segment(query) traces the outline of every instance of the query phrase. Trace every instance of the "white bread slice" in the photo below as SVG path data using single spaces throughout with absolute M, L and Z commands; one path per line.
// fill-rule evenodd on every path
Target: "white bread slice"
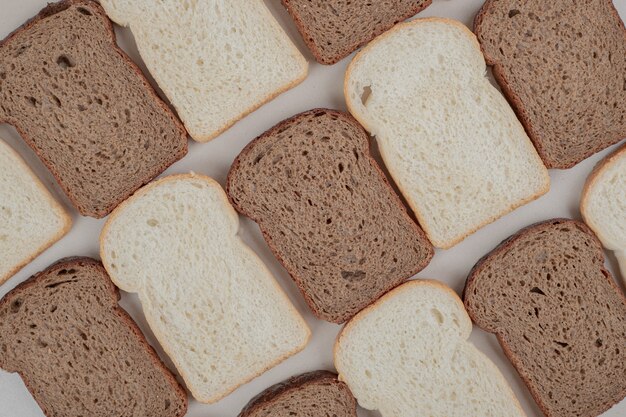
M 449 417 L 513 417 L 525 415 L 508 384 L 496 366 L 467 340 L 472 330 L 472 324 L 458 296 L 449 288 L 435 281 L 411 281 L 395 289 L 355 316 L 340 333 L 335 346 L 335 365 L 339 373 L 339 378 L 347 384 L 362 407 L 371 410 L 379 410 L 383 417 L 444 416 Z
M 345 94 L 349 110 L 377 140 L 385 164 L 434 246 L 442 248 L 450 248 L 478 229 L 520 206 L 537 198 L 549 190 L 549 175 L 521 124 L 505 99 L 490 83 L 486 76 L 486 65 L 475 36 L 458 21 L 430 17 L 400 24 L 376 39 L 361 51 L 350 64 L 345 77 Z
M 156 337 L 172 360 L 195 399 L 205 403 L 213 403 L 280 362 L 303 349 L 309 340 L 310 330 L 258 256 L 238 236 L 238 217 L 219 184 L 208 177 L 190 174 L 166 177 L 143 188 L 116 209 L 107 222 L 100 237 L 102 261 L 113 282 L 123 290 L 138 293 L 147 320 Z
M 10 146 L 0 139 L 0 284 L 2 284 L 37 256 L 60 239 L 70 230 L 72 222 L 71 218 L 65 210 L 55 199 L 30 169 L 25 162 Z
M 583 191 L 581 201 L 581 212 L 586 223 L 596 233 L 606 249 L 614 251 L 620 266 L 622 278 L 626 284 L 626 145 L 623 145 L 614 153 L 602 161 L 594 170 L 589 177 Z
M 112 0 L 99 0 L 111 19 L 120 25 L 130 27 L 141 55 L 149 71 L 177 111 L 192 138 L 200 142 L 210 141 L 246 115 L 283 92 L 299 84 L 307 75 L 308 63 L 276 21 L 262 0 Z

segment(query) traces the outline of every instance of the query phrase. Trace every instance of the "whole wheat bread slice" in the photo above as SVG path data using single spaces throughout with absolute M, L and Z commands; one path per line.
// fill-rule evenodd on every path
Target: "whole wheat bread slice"
M 343 0 L 282 0 L 283 4 L 292 16 L 306 44 L 313 54 L 318 62 L 328 65 L 334 64 L 394 25 L 415 15 L 430 5 L 433 0 L 354 0 L 347 2 Z
M 467 281 L 464 297 L 467 310 L 476 324 L 487 331 L 496 334 L 505 352 L 530 390 L 541 409 L 549 417 L 596 417 L 626 397 L 626 300 L 604 265 L 604 257 L 600 243 L 587 226 L 580 222 L 564 219 L 556 219 L 525 228 L 503 243 L 475 266 Z
M 47 417 L 126 416 L 181 417 L 187 412 L 187 398 L 184 391 L 158 357 L 128 314 L 116 304 L 121 296 L 100 263 L 90 258 L 70 258 L 60 261 L 34 276 L 11 291 L 0 302 L 0 368 L 19 374 Z
M 548 168 L 569 168 L 586 158 L 626 137 L 626 30 L 611 0 L 572 1 L 518 0 L 488 0 L 475 19 L 475 31 L 480 42 L 488 64 L 493 66 L 495 76 L 503 91 L 511 103 Z
M 235 208 L 258 223 L 269 245 L 296 282 L 314 313 L 322 319 L 337 323 L 343 323 L 389 290 L 415 274 L 426 266 L 433 254 L 433 248 L 418 225 L 411 219 L 370 154 L 368 136 L 360 125 L 348 114 L 324 109 L 316 109 L 298 115 L 277 125 L 248 145 L 235 160 L 228 175 L 227 192 Z
M 0 44 L 0 121 L 12 124 L 48 167 L 74 205 L 84 216 L 103 217 L 128 196 L 187 153 L 187 143 L 185 130 L 172 112 L 157 96 L 139 70 L 116 45 L 111 23 L 97 3 L 87 0 L 66 0 L 51 4 Z
M 344 383 L 339 381 L 336 374 L 325 371 L 315 371 L 291 378 L 288 380 L 270 387 L 249 402 L 239 415 L 239 417 L 328 417 L 357 417 L 356 410 L 356 401 L 349 389 Z

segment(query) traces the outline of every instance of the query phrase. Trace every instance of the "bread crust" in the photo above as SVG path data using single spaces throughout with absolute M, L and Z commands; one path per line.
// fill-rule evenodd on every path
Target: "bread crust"
M 452 19 L 433 17 L 431 18 L 420 18 L 407 22 L 398 24 L 391 29 L 375 39 L 366 47 L 359 52 L 357 54 L 348 66 L 344 80 L 344 94 L 347 106 L 350 112 L 354 117 L 367 131 L 371 132 L 372 128 L 359 115 L 349 93 L 349 82 L 354 67 L 358 64 L 361 57 L 367 53 L 369 48 L 391 36 L 397 31 L 407 27 L 415 26 L 423 23 L 434 22 L 452 25 L 465 31 L 474 44 L 478 52 L 482 55 L 481 48 L 475 35 L 464 25 L 460 22 Z M 477 231 L 518 208 L 535 200 L 547 193 L 550 189 L 550 176 L 546 173 L 543 188 L 535 194 L 512 205 L 497 215 L 492 216 L 480 224 L 476 226 L 460 237 L 450 241 L 435 241 L 432 237 L 431 231 L 423 216 L 414 204 L 407 198 L 407 202 L 415 215 L 419 224 L 436 248 L 449 249 L 456 245 Z M 406 190 L 396 183 L 402 194 L 406 194 Z M 387 158 L 381 149 L 381 154 L 386 163 Z
M 360 42 L 351 42 L 345 46 L 345 52 L 332 56 L 326 56 L 318 47 L 308 30 L 306 23 L 301 19 L 292 4 L 292 0 L 280 0 L 289 13 L 294 21 L 299 32 L 303 40 L 311 52 L 318 63 L 325 65 L 333 65 L 349 55 L 356 50 L 365 45 L 378 36 L 393 27 L 395 24 L 377 27 L 370 36 Z M 420 7 L 416 7 L 402 15 L 398 16 L 397 20 L 401 22 L 417 14 L 425 9 L 432 4 L 432 0 L 428 0 Z
M 93 9 L 101 19 L 110 36 L 110 46 L 136 75 L 155 102 L 170 118 L 177 127 L 184 142 L 183 148 L 173 161 L 161 165 L 158 169 L 159 173 L 143 177 L 142 185 L 148 183 L 175 162 L 183 158 L 188 153 L 187 133 L 184 127 L 174 112 L 157 94 L 139 68 L 117 44 L 112 24 L 102 8 L 95 0 L 62 0 L 56 3 L 50 3 L 35 16 L 30 19 L 0 42 L 0 50 L 23 32 L 34 26 L 40 21 L 64 11 L 73 6 L 85 6 Z M 14 127 L 22 138 L 37 155 L 53 176 L 74 207 L 79 208 L 79 203 L 66 184 L 60 180 L 60 177 L 52 163 L 46 161 L 41 152 L 37 150 L 32 139 L 24 131 L 18 123 L 14 123 Z M 81 211 L 82 215 L 98 218 L 102 218 L 109 214 L 113 209 L 132 194 L 132 192 L 125 195 L 120 195 L 110 204 L 100 210 L 93 211 L 89 210 Z M 0 112 L 0 123 L 10 123 L 6 115 Z
M 39 188 L 41 195 L 45 197 L 56 214 L 62 218 L 63 226 L 51 239 L 34 251 L 20 263 L 16 265 L 6 274 L 0 277 L 0 285 L 4 283 L 24 267 L 58 241 L 68 233 L 72 226 L 72 218 L 64 207 L 54 198 L 50 192 L 30 168 L 25 161 L 17 151 L 0 139 L 0 147 L 4 147 L 14 158 L 17 163 L 21 165 L 24 170 L 29 173 L 33 183 Z
M 548 169 L 568 169 L 573 167 L 583 160 L 598 152 L 591 150 L 586 151 L 580 159 L 572 162 L 564 164 L 550 158 L 546 151 L 541 137 L 532 124 L 528 113 L 519 96 L 511 86 L 507 78 L 505 69 L 491 56 L 487 52 L 481 45 L 480 47 L 488 65 L 492 67 L 492 72 L 505 97 L 506 97 L 536 148 L 541 158 Z M 475 17 L 473 27 L 478 39 L 483 29 L 483 21 L 489 10 L 498 0 L 487 0 L 483 5 Z M 622 27 L 622 31 L 626 42 L 626 28 L 611 0 L 605 0 L 609 6 L 612 13 L 616 16 Z M 610 140 L 611 145 L 616 143 L 622 140 L 626 134 L 626 130 Z
M 357 120 L 350 115 L 340 111 L 322 108 L 316 108 L 293 116 L 279 123 L 250 142 L 235 159 L 227 175 L 226 184 L 226 193 L 231 204 L 239 213 L 251 219 L 257 223 L 264 238 L 273 254 L 287 271 L 298 287 L 307 304 L 316 317 L 323 320 L 327 320 L 316 307 L 311 295 L 307 294 L 303 284 L 296 271 L 290 269 L 282 256 L 281 256 L 268 231 L 263 227 L 263 223 L 253 215 L 237 204 L 235 200 L 231 195 L 232 184 L 235 173 L 241 165 L 242 161 L 264 137 L 271 136 L 301 117 L 311 114 L 322 112 L 344 118 L 353 123 L 356 128 L 361 132 L 363 138 L 368 138 L 367 133 Z M 369 161 L 389 189 L 394 198 L 396 205 L 408 222 L 413 225 L 413 232 L 420 236 L 421 241 L 428 242 L 426 235 L 408 214 L 404 205 L 393 189 L 379 165 L 372 156 L 369 141 L 364 144 Z M 434 249 L 430 244 L 428 247 L 429 253 L 422 264 L 417 266 L 408 278 L 418 273 L 428 265 L 434 255 Z M 344 323 L 345 320 L 332 322 L 338 324 Z
M 293 316 L 298 318 L 308 333 L 304 342 L 276 360 L 270 363 L 261 371 L 257 373 L 252 373 L 227 391 L 210 398 L 204 398 L 191 387 L 187 387 L 191 392 L 195 399 L 206 404 L 212 404 L 224 398 L 243 385 L 247 383 L 301 351 L 308 345 L 311 337 L 311 330 L 289 299 L 286 293 L 278 283 L 265 264 L 262 263 L 268 276 L 273 277 L 272 282 L 277 295 L 284 298 L 292 311 Z M 153 188 L 165 183 L 188 179 L 203 180 L 213 187 L 221 188 L 220 184 L 210 177 L 192 172 L 188 174 L 175 174 L 156 180 L 140 189 L 112 212 L 102 229 L 99 239 L 100 247 L 100 255 L 103 265 L 109 264 L 108 255 L 104 248 L 104 241 L 111 225 L 124 210 L 130 204 L 147 193 Z M 187 380 L 187 376 L 180 368 L 177 359 L 176 352 L 172 352 L 170 348 L 161 343 L 162 348 L 174 363 L 183 380 Z M 235 223 L 239 224 L 238 215 L 229 203 L 228 199 L 224 197 L 225 207 L 229 207 L 229 211 Z M 159 342 L 167 339 L 155 326 L 149 325 Z M 246 244 L 242 245 L 248 253 L 258 258 L 258 255 Z M 112 281 L 116 283 L 115 271 L 110 271 L 109 275 Z M 153 321 L 151 317 L 145 314 L 149 324 Z
M 472 310 L 468 305 L 466 298 L 476 277 L 481 273 L 485 264 L 511 248 L 517 240 L 523 237 L 529 232 L 559 224 L 569 225 L 578 229 L 591 236 L 596 243 L 596 256 L 604 263 L 604 256 L 601 243 L 597 237 L 589 227 L 581 222 L 565 218 L 557 218 L 541 222 L 527 226 L 503 241 L 494 249 L 481 258 L 471 270 L 466 281 L 462 296 L 467 313 L 476 325 L 486 331 L 495 335 L 506 356 L 514 367 L 517 373 L 529 390 L 533 398 L 539 407 L 543 414 L 549 417 L 558 417 L 552 416 L 548 413 L 548 406 L 541 400 L 540 389 L 533 385 L 529 379 L 525 377 L 521 371 L 522 367 L 521 363 L 517 360 L 512 351 L 512 348 L 506 344 L 502 335 L 497 329 L 483 327 L 479 324 Z M 602 265 L 602 272 L 607 281 L 620 297 L 626 305 L 626 298 L 613 279 L 611 273 Z M 613 402 L 604 409 L 604 412 L 614 406 L 618 402 Z
M 188 408 L 188 402 L 187 395 L 184 389 L 178 382 L 174 376 L 161 360 L 155 350 L 148 342 L 136 323 L 124 309 L 119 306 L 119 302 L 121 298 L 119 289 L 108 279 L 106 283 L 109 290 L 112 304 L 114 304 L 113 310 L 121 321 L 135 334 L 137 341 L 148 354 L 155 367 L 160 369 L 185 406 L 184 407 L 179 417 L 185 416 Z M 67 257 L 59 260 L 51 265 L 43 271 L 38 272 L 17 286 L 5 295 L 0 301 L 0 308 L 9 302 L 14 298 L 27 291 L 31 287 L 37 284 L 38 280 L 59 269 L 70 269 L 78 264 L 88 264 L 96 267 L 108 276 L 103 266 L 100 262 L 88 257 Z M 46 417 L 54 417 L 46 407 L 46 405 L 40 402 L 37 397 L 33 395 L 34 391 L 31 382 L 21 377 L 26 387 L 38 404 Z
M 356 417 L 356 400 L 352 395 L 346 385 L 338 380 L 337 374 L 327 371 L 314 371 L 293 377 L 283 382 L 274 385 L 268 388 L 250 400 L 248 404 L 243 408 L 238 417 L 250 417 L 256 412 L 258 408 L 263 406 L 268 403 L 273 403 L 284 395 L 296 392 L 307 385 L 319 382 L 338 385 L 340 389 L 346 390 L 350 397 L 355 417 Z

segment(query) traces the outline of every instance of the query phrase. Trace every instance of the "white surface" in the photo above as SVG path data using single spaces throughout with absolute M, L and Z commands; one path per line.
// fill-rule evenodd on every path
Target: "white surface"
M 189 155 L 169 169 L 165 174 L 187 172 L 191 170 L 211 176 L 223 184 L 230 165 L 235 157 L 248 142 L 278 122 L 299 112 L 318 107 L 345 109 L 343 94 L 343 76 L 350 57 L 330 68 L 314 63 L 286 13 L 277 0 L 268 0 L 268 4 L 279 20 L 311 63 L 309 77 L 298 87 L 289 91 L 244 119 L 218 138 L 207 144 L 190 143 Z M 435 279 L 445 282 L 460 294 L 468 272 L 477 260 L 507 237 L 521 228 L 535 222 L 561 216 L 580 219 L 579 206 L 580 193 L 587 176 L 597 162 L 616 147 L 613 147 L 590 158 L 568 171 L 551 171 L 552 187 L 551 192 L 534 202 L 521 208 L 479 231 L 452 249 L 444 251 L 439 250 L 431 263 L 418 277 Z M 287 273 L 273 257 L 254 223 L 242 218 L 240 235 L 265 261 L 309 324 L 314 334 L 311 342 L 305 350 L 241 388 L 212 407 L 190 401 L 189 417 L 235 417 L 249 399 L 267 387 L 293 375 L 322 368 L 332 370 L 332 348 L 339 326 L 326 323 L 314 319 Z M 0 297 L 36 272 L 62 257 L 80 255 L 98 257 L 98 236 L 104 221 L 81 217 L 72 209 L 74 224 L 72 231 L 62 240 L 26 267 L 0 288 Z M 475 328 L 471 339 L 503 372 L 529 417 L 542 416 L 522 382 L 506 359 L 495 338 Z M 0 417 L 42 417 L 41 412 L 17 375 L 0 372 Z M 47 0 L 0 0 L 0 38 L 4 37 L 41 9 Z M 434 0 L 434 4 L 419 15 L 455 18 L 470 25 L 483 0 Z M 6 125 L 0 125 L 0 135 L 13 145 L 57 197 L 69 208 L 69 203 L 42 164 L 20 138 L 14 129 Z M 125 294 L 121 304 L 136 320 L 152 344 L 156 346 L 154 338 L 147 326 L 136 298 Z M 120 43 L 136 62 L 140 63 L 132 37 L 127 30 L 118 30 Z M 626 400 L 605 413 L 604 417 L 618 417 L 626 415 Z M 626 0 L 613 0 L 623 18 L 626 17 Z M 609 265 L 612 271 L 617 272 L 615 258 L 608 252 Z M 379 414 L 360 410 L 361 417 L 375 417 Z M 170 367 L 171 362 L 162 356 Z

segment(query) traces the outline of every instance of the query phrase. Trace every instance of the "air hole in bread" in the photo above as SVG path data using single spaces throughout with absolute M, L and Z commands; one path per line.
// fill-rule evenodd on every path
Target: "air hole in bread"
M 92 16 L 92 13 L 88 10 L 86 8 L 80 7 L 76 9 L 78 10 L 77 11 L 83 15 L 90 16 Z
M 57 64 L 63 69 L 71 68 L 75 66 L 75 65 L 69 57 L 65 55 L 62 55 L 57 58 Z
M 519 10 L 515 9 L 511 10 L 510 9 L 508 16 L 509 14 L 509 18 L 512 18 L 520 14 L 521 12 Z
M 372 93 L 372 91 L 371 86 L 365 86 L 362 91 L 361 96 L 361 101 L 364 106 L 367 104 L 367 101 L 370 97 Z
M 444 322 L 444 317 L 443 315 L 438 309 L 434 308 L 432 310 L 431 308 L 431 313 L 439 325 L 442 325 Z
M 10 306 L 11 313 L 15 313 L 14 314 L 19 312 L 23 302 L 21 299 L 17 299 L 11 303 L 11 308 Z
M 541 289 L 537 287 L 533 287 L 529 292 L 539 294 L 545 296 L 545 294 Z
M 341 271 L 341 274 L 342 278 L 350 282 L 359 281 L 365 278 L 366 277 L 366 273 L 367 272 L 358 270 L 356 271 Z

